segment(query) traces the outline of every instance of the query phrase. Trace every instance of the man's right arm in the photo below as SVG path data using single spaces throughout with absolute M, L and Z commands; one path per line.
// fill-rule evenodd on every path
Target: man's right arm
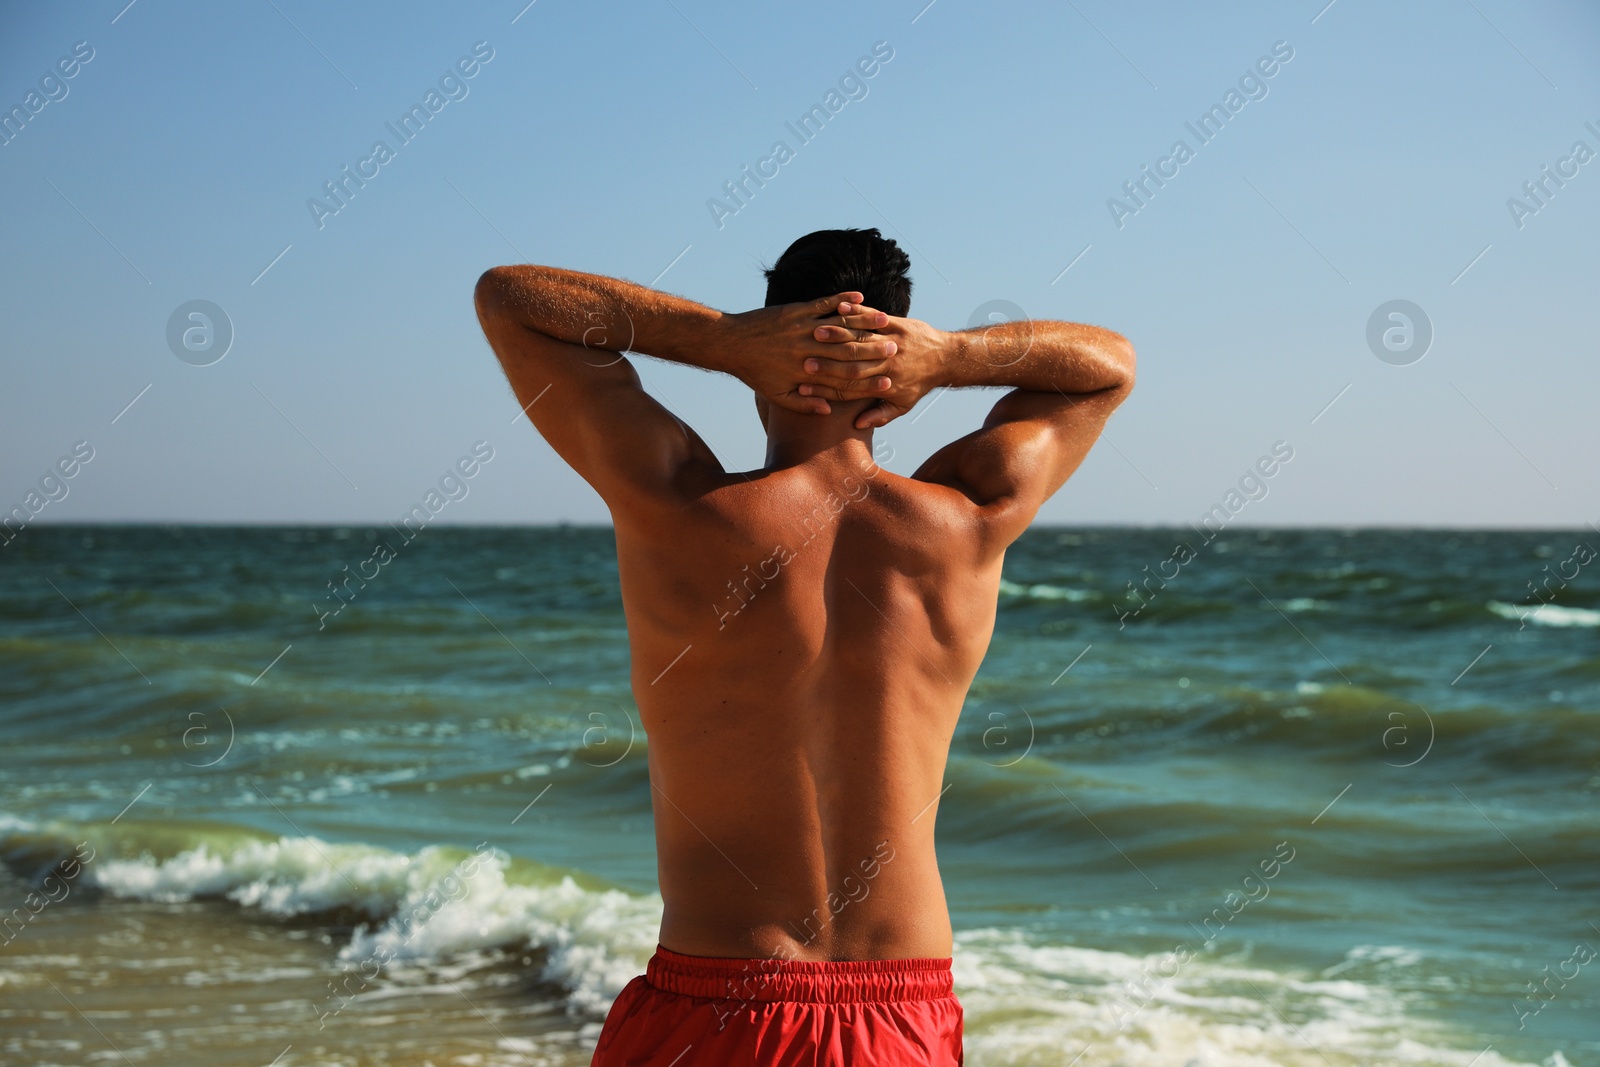
M 880 401 L 858 417 L 858 427 L 885 425 L 936 387 L 1011 387 L 986 417 L 983 427 L 939 450 L 916 472 L 916 478 L 956 486 L 984 509 L 1011 538 L 1021 533 L 1041 506 L 1081 464 L 1111 415 L 1131 391 L 1135 378 L 1135 356 L 1131 344 L 1119 333 L 1088 325 L 1053 321 L 1021 321 L 957 332 L 941 331 L 919 320 L 890 318 L 876 333 L 895 340 L 899 350 L 882 372 L 894 378 L 892 394 L 854 387 L 855 370 L 847 363 L 819 367 L 824 375 L 839 375 L 834 388 L 818 390 L 804 385 L 800 392 L 847 398 L 876 395 Z M 818 331 L 818 338 L 839 341 L 852 331 L 827 326 Z

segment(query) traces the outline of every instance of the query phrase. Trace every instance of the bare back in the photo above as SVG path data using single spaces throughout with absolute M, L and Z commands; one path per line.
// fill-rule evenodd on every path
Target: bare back
M 1133 382 L 1133 351 L 1121 335 L 1083 324 L 1029 320 L 955 334 L 865 308 L 857 291 L 732 315 L 617 279 L 523 264 L 486 271 L 474 293 L 479 318 L 524 411 L 559 455 L 600 493 L 614 517 L 635 695 L 646 731 L 664 914 L 660 943 L 687 955 L 821 960 L 948 957 L 952 935 L 934 851 L 934 830 L 949 745 L 964 698 L 990 642 L 1004 551 L 1081 462 Z M 735 374 L 753 389 L 768 439 L 768 468 L 728 473 L 698 435 L 646 392 L 620 346 L 678 362 Z M 934 453 L 910 479 L 885 472 L 872 460 L 871 431 L 939 385 L 1007 387 L 981 427 Z
M 633 653 L 633 685 L 648 739 L 661 891 L 666 902 L 661 944 L 692 955 L 805 959 L 948 957 L 952 936 L 934 852 L 934 825 L 949 745 L 966 692 L 991 639 L 1003 551 L 986 548 L 978 507 L 954 488 L 889 474 L 859 447 L 824 454 L 793 468 L 749 474 L 712 473 L 674 521 L 617 522 L 619 565 Z

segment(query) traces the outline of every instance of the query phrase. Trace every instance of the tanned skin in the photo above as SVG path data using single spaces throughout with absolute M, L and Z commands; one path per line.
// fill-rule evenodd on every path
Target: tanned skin
M 507 266 L 484 273 L 475 293 L 479 320 L 520 402 L 543 437 L 603 498 L 612 512 L 632 659 L 632 685 L 645 729 L 664 913 L 659 942 L 677 953 L 714 957 L 843 960 L 949 957 L 953 938 L 935 854 L 934 833 L 948 750 L 963 700 L 991 640 L 1004 552 L 1081 462 L 1134 382 L 1134 352 L 1122 335 L 1087 325 L 1035 320 L 954 333 L 861 307 L 859 292 L 732 315 L 612 278 L 540 266 Z M 697 434 L 645 392 L 623 349 L 736 376 L 753 390 L 768 439 L 766 463 L 756 471 L 727 471 Z M 874 460 L 872 433 L 940 387 L 1011 386 L 978 430 L 936 451 L 910 479 L 882 470 Z

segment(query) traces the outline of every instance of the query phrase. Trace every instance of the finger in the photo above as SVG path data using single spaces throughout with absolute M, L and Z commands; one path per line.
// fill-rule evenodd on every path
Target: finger
M 844 326 L 859 329 L 875 329 L 887 325 L 889 317 L 886 313 L 861 305 L 840 304 L 840 315 Z
M 808 383 L 803 383 L 798 386 L 798 390 L 801 396 L 812 398 L 823 398 L 835 400 L 842 400 L 846 399 L 838 388 L 824 385 Z
M 889 379 L 879 378 L 863 383 L 829 380 L 803 383 L 799 388 L 808 391 L 800 395 L 811 395 L 808 390 L 827 390 L 834 399 L 845 400 L 878 399 L 892 392 L 891 385 L 885 384 Z
M 854 341 L 861 341 L 871 338 L 872 334 L 870 330 L 848 328 L 844 326 L 834 325 L 823 325 L 815 328 L 812 335 L 816 340 L 829 343 L 838 343 Z
M 827 358 L 838 360 L 882 360 L 893 356 L 898 350 L 897 342 L 870 331 L 854 331 L 838 326 L 819 326 L 812 331 L 815 339 L 833 346 L 828 353 Z
M 907 412 L 909 408 L 881 400 L 859 414 L 854 424 L 856 429 L 863 430 L 878 428 L 888 424 Z
M 825 327 L 817 327 L 819 331 L 825 329 L 836 331 L 842 329 L 846 329 L 859 333 L 871 332 L 888 326 L 889 316 L 883 313 L 868 310 L 864 313 L 853 313 L 840 316 L 839 322 Z M 850 305 L 841 305 L 842 308 Z
M 871 340 L 852 342 L 846 342 L 829 351 L 828 357 L 834 359 L 863 360 L 883 360 L 894 356 L 899 349 L 896 342 L 873 335 Z
M 874 398 L 892 389 L 892 381 L 887 377 L 880 376 L 864 382 L 857 382 L 835 379 L 801 383 L 797 388 L 802 396 L 824 395 L 837 400 L 853 400 Z
M 888 373 L 890 369 L 888 360 L 846 362 L 825 358 L 808 358 L 804 364 L 805 371 L 809 374 L 825 378 L 849 381 L 857 381 Z
M 821 396 L 809 396 L 792 391 L 768 398 L 770 402 L 779 407 L 799 413 L 827 415 L 831 413 L 831 405 Z
M 834 379 L 825 379 L 806 384 L 830 387 L 840 394 L 840 398 L 848 400 L 876 398 L 892 392 L 892 380 L 881 376 L 864 381 L 857 382 Z
M 810 302 L 811 308 L 817 317 L 823 317 L 837 313 L 837 308 L 843 303 L 857 303 L 863 299 L 863 294 L 857 291 L 849 291 L 826 297 Z

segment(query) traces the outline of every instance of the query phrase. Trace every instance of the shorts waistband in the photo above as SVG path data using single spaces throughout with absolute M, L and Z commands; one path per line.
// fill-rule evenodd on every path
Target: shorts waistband
M 647 965 L 646 979 L 655 989 L 700 998 L 743 1001 L 789 1001 L 829 1003 L 926 1000 L 954 996 L 950 958 L 925 958 L 849 961 L 809 961 L 688 956 L 659 947 Z

